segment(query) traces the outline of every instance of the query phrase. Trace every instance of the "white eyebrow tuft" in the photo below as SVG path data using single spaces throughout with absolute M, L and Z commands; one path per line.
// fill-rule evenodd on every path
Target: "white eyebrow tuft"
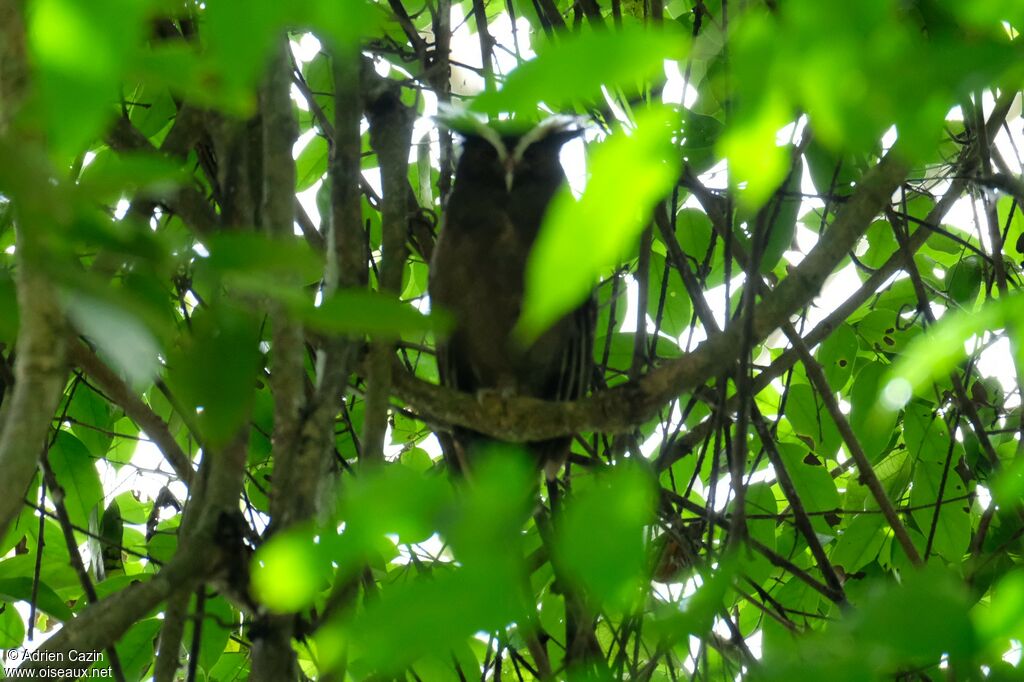
M 529 146 L 542 139 L 552 133 L 564 130 L 577 123 L 576 118 L 569 116 L 552 116 L 536 126 L 520 138 L 513 152 L 513 161 L 517 163 L 522 160 L 522 158 Z
M 496 150 L 499 160 L 503 163 L 508 159 L 508 151 L 504 142 L 498 133 L 492 128 L 482 123 L 477 130 L 478 135 L 492 145 Z
M 503 140 L 497 131 L 476 115 L 468 111 L 452 105 L 439 105 L 439 113 L 434 118 L 439 124 L 463 136 L 474 135 L 488 142 L 495 149 L 500 161 L 504 163 L 508 157 L 508 150 Z

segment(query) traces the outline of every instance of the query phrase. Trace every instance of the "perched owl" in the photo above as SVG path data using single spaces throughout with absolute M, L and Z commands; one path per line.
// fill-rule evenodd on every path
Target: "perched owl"
M 452 335 L 437 347 L 441 383 L 471 394 L 486 391 L 560 401 L 579 399 L 588 391 L 593 370 L 594 303 L 590 300 L 558 321 L 529 347 L 523 347 L 511 334 L 520 315 L 524 291 L 524 276 L 528 257 L 551 199 L 566 179 L 558 157 L 563 144 L 581 132 L 569 121 L 554 118 L 517 134 L 479 124 L 467 130 L 465 124 L 457 130 L 465 139 L 430 268 L 429 291 L 432 304 L 443 308 L 455 317 Z M 569 453 L 570 437 L 528 444 L 549 477 L 553 478 Z M 449 466 L 462 467 L 483 439 L 482 435 L 458 428 L 453 433 L 455 461 L 449 460 Z

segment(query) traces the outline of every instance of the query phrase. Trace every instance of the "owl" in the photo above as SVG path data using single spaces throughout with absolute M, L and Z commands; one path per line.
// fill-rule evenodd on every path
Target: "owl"
M 589 300 L 562 318 L 529 346 L 523 346 L 512 334 L 522 308 L 526 263 L 552 198 L 566 180 L 558 155 L 563 144 L 582 132 L 570 121 L 556 117 L 525 131 L 497 130 L 479 123 L 456 131 L 465 139 L 430 268 L 428 289 L 432 303 L 454 316 L 453 333 L 436 347 L 441 384 L 466 392 L 494 391 L 504 396 L 524 396 L 553 401 L 571 401 L 586 395 L 593 372 L 594 302 Z M 571 436 L 527 444 L 551 480 L 568 456 Z M 453 430 L 455 457 L 448 455 L 449 466 L 462 469 L 485 439 L 480 434 L 463 429 Z

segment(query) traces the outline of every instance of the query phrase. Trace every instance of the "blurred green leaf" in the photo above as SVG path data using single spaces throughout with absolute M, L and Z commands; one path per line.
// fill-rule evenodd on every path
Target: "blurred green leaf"
M 196 310 L 191 319 L 191 333 L 181 339 L 179 345 L 169 355 L 167 381 L 175 396 L 189 410 L 195 413 L 203 435 L 211 447 L 226 446 L 248 418 L 253 399 L 260 358 L 258 347 L 259 340 L 257 323 L 245 312 L 223 304 Z
M 170 195 L 186 181 L 187 175 L 179 163 L 166 157 L 154 154 L 132 153 L 115 153 L 111 152 L 98 154 L 94 161 L 84 168 L 79 179 L 79 186 L 83 192 L 97 202 L 114 204 L 124 195 L 130 195 L 142 191 L 158 197 Z
M 378 338 L 397 338 L 404 333 L 413 334 L 427 332 L 443 334 L 450 328 L 449 316 L 441 310 L 433 311 L 428 315 L 422 314 L 410 304 L 401 302 L 386 294 L 361 290 L 338 290 L 316 307 L 304 306 L 294 312 L 311 328 L 326 332 L 354 334 L 365 333 Z
M 108 0 L 86 3 L 75 0 L 39 0 L 33 3 L 27 27 L 29 46 L 35 63 L 38 94 L 35 113 L 39 118 L 49 143 L 59 157 L 71 158 L 100 133 L 107 122 L 117 112 L 114 106 L 118 99 L 118 80 L 138 52 L 145 34 L 145 20 L 152 5 L 148 1 L 128 0 Z
M 765 273 L 771 272 L 782 258 L 785 251 L 789 249 L 794 239 L 797 215 L 802 204 L 801 186 L 803 171 L 802 157 L 796 157 L 787 180 L 776 196 L 775 200 L 765 209 L 769 222 L 765 244 L 760 263 L 760 272 Z
M 951 372 L 956 365 L 966 357 L 964 345 L 970 338 L 988 331 L 1010 326 L 1019 337 L 1024 330 L 1019 313 L 1022 297 L 1018 292 L 1005 297 L 991 301 L 976 310 L 947 312 L 937 323 L 911 341 L 897 359 L 880 386 L 879 412 L 898 409 L 926 386 Z
M 874 667 L 883 668 L 937 663 L 945 653 L 955 666 L 966 662 L 977 646 L 973 627 L 968 614 L 968 603 L 961 584 L 939 569 L 930 569 L 908 573 L 901 585 L 880 585 L 866 602 L 860 605 L 855 621 L 855 633 L 865 654 L 869 656 Z
M 553 199 L 527 266 L 524 305 L 517 331 L 523 340 L 535 338 L 560 316 L 576 307 L 589 293 L 599 275 L 623 255 L 643 228 L 655 203 L 669 192 L 679 178 L 680 164 L 671 139 L 678 123 L 676 114 L 666 108 L 655 107 L 640 114 L 632 132 L 619 131 L 595 149 L 589 161 L 589 180 L 582 196 L 577 202 L 566 187 Z
M 616 610 L 627 608 L 639 597 L 638 588 L 646 570 L 646 561 L 643 548 L 643 527 L 652 521 L 654 501 L 652 483 L 646 472 L 635 466 L 620 466 L 585 479 L 574 481 L 574 496 L 566 501 L 563 513 L 556 521 L 556 548 L 560 563 L 568 577 L 599 605 Z
M 792 110 L 780 96 L 770 96 L 765 98 L 760 107 L 749 116 L 738 120 L 732 127 L 724 132 L 719 142 L 719 153 L 729 161 L 730 180 L 737 188 L 737 198 L 745 208 L 752 211 L 761 207 L 779 187 L 786 177 L 790 159 L 785 147 L 776 144 L 776 132 L 791 120 Z
M 252 591 L 257 599 L 273 611 L 281 613 L 297 612 L 311 605 L 319 592 L 327 587 L 330 576 L 330 563 L 315 539 L 316 532 L 310 524 L 291 527 L 276 534 L 258 548 L 252 560 L 251 581 Z
M 210 256 L 203 261 L 204 266 L 222 275 L 251 275 L 255 277 L 269 277 L 281 280 L 296 280 L 304 284 L 317 281 L 322 275 L 323 270 L 322 259 L 303 241 L 297 238 L 274 238 L 255 232 L 236 232 L 211 235 L 203 239 Z
M 994 653 L 1001 656 L 1007 649 L 1009 639 L 1021 639 L 1024 635 L 1024 570 L 1018 568 L 1007 573 L 991 590 L 986 599 L 976 604 L 972 610 L 972 620 L 982 644 L 992 648 Z
M 488 91 L 478 96 L 471 105 L 472 110 L 493 113 L 508 111 L 532 115 L 540 102 L 554 110 L 560 110 L 573 105 L 599 101 L 602 86 L 611 89 L 620 87 L 630 90 L 637 89 L 646 80 L 662 74 L 664 59 L 685 59 L 688 41 L 684 34 L 668 24 L 656 30 L 646 29 L 636 24 L 627 24 L 614 31 L 583 31 L 573 34 L 561 34 L 557 43 L 543 43 L 536 46 L 538 57 L 520 65 L 508 75 L 500 92 Z
M 151 330 L 130 311 L 112 301 L 103 300 L 81 292 L 70 292 L 66 295 L 68 316 L 81 333 L 97 346 L 99 353 L 126 377 L 130 384 L 137 387 L 146 385 L 156 374 L 159 368 L 158 359 L 160 348 Z

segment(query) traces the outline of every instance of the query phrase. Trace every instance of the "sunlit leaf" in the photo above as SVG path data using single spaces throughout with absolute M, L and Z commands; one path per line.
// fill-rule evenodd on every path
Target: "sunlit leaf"
M 776 145 L 776 136 L 779 130 L 791 120 L 791 110 L 780 97 L 768 97 L 757 111 L 747 119 L 742 120 L 724 133 L 719 143 L 719 152 L 729 160 L 730 179 L 739 189 L 736 196 L 749 209 L 753 210 L 763 205 L 785 180 L 790 158 L 785 147 Z
M 671 140 L 677 125 L 676 113 L 664 108 L 652 108 L 638 116 L 636 128 L 629 132 L 620 131 L 595 149 L 589 161 L 589 180 L 582 196 L 577 202 L 566 187 L 553 200 L 527 266 L 524 307 L 517 331 L 523 339 L 535 338 L 556 319 L 576 306 L 589 294 L 598 276 L 621 257 L 646 224 L 655 203 L 668 193 L 679 177 L 680 163 Z
M 537 104 L 542 102 L 556 110 L 575 104 L 594 101 L 601 96 L 601 87 L 635 89 L 645 80 L 662 73 L 664 59 L 681 59 L 685 57 L 687 43 L 686 36 L 668 24 L 657 30 L 645 29 L 638 25 L 629 24 L 616 31 L 589 31 L 560 35 L 557 43 L 537 46 L 538 57 L 524 63 L 509 74 L 499 92 L 489 91 L 476 98 L 471 106 L 474 110 L 489 112 L 511 111 L 532 114 Z
M 310 605 L 320 591 L 326 587 L 330 566 L 328 562 L 314 540 L 314 530 L 308 526 L 291 528 L 276 534 L 259 548 L 253 558 L 251 571 L 252 589 L 257 599 L 271 609 L 282 613 L 298 611 Z
M 879 387 L 881 391 L 879 408 L 890 410 L 900 408 L 913 396 L 929 384 L 948 373 L 966 357 L 965 342 L 974 336 L 987 331 L 1020 324 L 1021 295 L 1013 294 L 989 303 L 974 311 L 960 311 L 950 312 L 923 334 L 917 337 L 904 349 Z

